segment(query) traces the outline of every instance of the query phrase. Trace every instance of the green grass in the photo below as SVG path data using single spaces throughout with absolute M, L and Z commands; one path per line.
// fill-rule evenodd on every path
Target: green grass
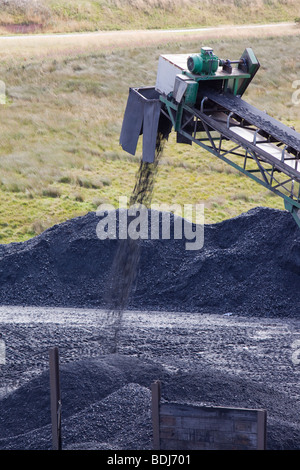
M 4 27 L 14 25 L 27 25 L 31 31 L 49 31 L 54 32 L 75 31 L 112 30 L 137 29 L 159 29 L 185 27 L 213 26 L 221 24 L 262 23 L 267 22 L 292 21 L 299 16 L 299 0 L 256 0 L 252 2 L 245 0 L 111 0 L 50 0 L 33 1 L 10 0 L 6 2 L 1 1 L 0 24 Z
M 61 56 L 56 59 L 40 58 L 24 60 L 12 59 L 0 63 L 0 77 L 6 84 L 7 104 L 0 106 L 1 125 L 0 130 L 0 243 L 24 241 L 55 224 L 96 209 L 103 201 L 118 205 L 119 196 L 130 196 L 141 156 L 141 142 L 136 156 L 127 155 L 119 146 L 119 137 L 129 86 L 154 85 L 159 54 L 163 52 L 193 52 L 199 49 L 199 43 L 173 43 L 161 47 L 129 48 L 108 53 L 97 51 L 89 54 Z M 283 201 L 251 180 L 239 174 L 229 166 L 196 146 L 177 145 L 173 133 L 165 149 L 158 173 L 153 199 L 153 203 L 184 204 L 205 203 L 205 223 L 218 222 L 257 206 L 265 206 L 283 209 Z M 300 131 L 299 106 L 292 105 L 293 81 L 299 77 L 300 67 L 294 51 L 300 48 L 300 35 L 292 37 L 244 40 L 242 44 L 230 39 L 209 41 L 219 57 L 239 58 L 245 47 L 253 47 L 262 66 L 244 98 L 253 104 Z

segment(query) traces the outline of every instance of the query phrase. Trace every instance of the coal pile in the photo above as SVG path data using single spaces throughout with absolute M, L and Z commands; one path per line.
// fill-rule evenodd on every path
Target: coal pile
M 147 239 L 139 241 L 140 253 L 137 275 L 126 308 L 211 313 L 224 313 L 233 312 L 242 315 L 271 316 L 298 316 L 300 309 L 300 231 L 289 212 L 257 207 L 235 218 L 217 224 L 205 225 L 203 249 L 193 251 L 186 250 L 186 239 Z M 118 248 L 118 240 L 99 240 L 96 232 L 99 216 L 93 212 L 55 226 L 36 237 L 23 243 L 14 243 L 0 246 L 0 301 L 2 305 L 51 306 L 107 308 L 107 287 L 114 257 Z M 175 218 L 171 213 L 171 225 Z M 148 214 L 150 224 L 151 210 Z
M 239 407 L 266 407 L 268 411 L 268 429 L 267 448 L 273 450 L 299 449 L 299 428 L 297 424 L 297 413 L 299 406 L 297 397 L 288 397 L 276 389 L 273 384 L 260 384 L 253 378 L 247 379 L 219 371 L 200 364 L 197 368 L 190 370 L 178 370 L 175 374 L 148 358 L 147 361 L 138 358 L 113 354 L 99 357 L 81 359 L 61 366 L 62 409 L 62 449 L 67 450 L 153 450 L 151 412 L 151 394 L 150 385 L 158 376 L 163 382 L 163 400 L 186 403 L 188 394 L 188 402 L 194 404 L 205 404 L 211 406 L 218 406 L 222 404 Z M 51 436 L 49 385 L 49 375 L 46 371 L 31 379 L 0 401 L 0 450 L 52 450 Z
M 163 368 L 151 362 L 146 364 L 135 358 L 108 355 L 97 358 L 91 358 L 77 361 L 60 366 L 63 409 L 63 431 L 64 435 L 63 444 L 63 449 L 108 449 L 112 448 L 121 449 L 125 448 L 151 449 L 152 441 L 150 403 L 151 398 L 149 384 L 158 374 L 163 376 Z M 51 450 L 51 437 L 50 406 L 49 395 L 49 376 L 48 371 L 42 373 L 0 401 L 1 418 L 0 423 L 0 449 Z

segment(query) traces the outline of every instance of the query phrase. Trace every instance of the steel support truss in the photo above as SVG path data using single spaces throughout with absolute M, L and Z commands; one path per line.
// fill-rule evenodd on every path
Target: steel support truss
M 278 160 L 258 147 L 260 141 L 257 126 L 240 124 L 242 128 L 254 131 L 257 136 L 254 142 L 250 142 L 232 132 L 229 125 L 232 113 L 227 110 L 225 119 L 219 120 L 215 117 L 212 109 L 204 109 L 202 102 L 200 109 L 192 108 L 184 104 L 171 101 L 166 97 L 160 95 L 160 99 L 163 103 L 161 112 L 170 119 L 175 130 L 187 144 L 193 142 L 233 167 L 237 170 L 284 199 L 285 207 L 293 216 L 300 228 L 300 157 L 298 153 L 293 156 L 296 162 L 294 168 L 289 168 L 287 159 L 292 157 L 286 157 L 284 144 L 272 139 L 282 151 L 282 159 Z

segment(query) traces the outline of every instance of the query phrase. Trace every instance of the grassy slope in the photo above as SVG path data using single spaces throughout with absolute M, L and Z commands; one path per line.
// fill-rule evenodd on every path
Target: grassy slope
M 6 2 L 0 0 L 0 25 L 4 33 L 3 25 L 24 24 L 35 26 L 39 30 L 55 32 L 72 31 L 134 29 L 191 27 L 208 26 L 222 24 L 258 23 L 284 21 L 290 21 L 300 16 L 299 0 L 254 0 L 250 2 L 246 0 L 111 0 L 57 0 L 41 0 L 36 2 L 29 0 L 10 0 Z
M 118 140 L 129 86 L 150 85 L 155 83 L 158 56 L 162 51 L 162 47 L 152 46 L 145 48 L 132 48 L 106 53 L 98 50 L 93 53 L 63 56 L 53 59 L 10 60 L 0 63 L 0 75 L 6 82 L 8 102 L 0 107 L 1 117 L 0 142 L 0 195 L 1 199 L 0 228 L 0 239 L 2 243 L 25 240 L 53 224 L 95 209 L 102 202 L 118 203 L 119 196 L 130 196 L 141 153 L 140 148 L 135 158 L 120 150 Z M 196 147 L 176 145 L 173 134 L 167 145 L 158 175 L 153 202 L 188 204 L 204 201 L 206 222 L 217 222 L 259 205 L 283 208 L 283 199 L 273 196 L 261 186 L 238 174 L 214 157 Z M 299 77 L 300 66 L 293 51 L 300 49 L 300 36 L 290 38 L 249 39 L 242 44 L 230 39 L 209 41 L 219 56 L 239 57 L 245 46 L 252 46 L 262 65 L 246 97 L 248 101 L 300 130 L 299 107 L 291 104 L 293 81 Z M 164 52 L 191 52 L 199 49 L 199 44 L 174 43 L 163 47 Z

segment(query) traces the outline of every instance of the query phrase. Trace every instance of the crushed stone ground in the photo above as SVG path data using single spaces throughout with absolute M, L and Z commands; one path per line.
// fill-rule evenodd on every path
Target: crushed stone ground
M 48 358 L 49 346 L 58 346 L 60 350 L 63 405 L 63 447 L 73 449 L 151 449 L 150 385 L 153 380 L 161 379 L 164 399 L 217 405 L 265 408 L 268 414 L 268 449 L 298 449 L 300 444 L 299 425 L 299 366 L 296 346 L 300 332 L 299 306 L 300 240 L 299 230 L 289 213 L 265 208 L 257 208 L 231 220 L 205 227 L 204 247 L 198 252 L 185 251 L 185 240 L 143 240 L 140 244 L 141 254 L 138 276 L 121 322 L 117 348 L 113 341 L 113 332 L 105 302 L 105 291 L 112 263 L 118 244 L 116 240 L 99 240 L 95 232 L 99 219 L 94 212 L 53 227 L 37 237 L 26 242 L 0 246 L 0 331 L 6 346 L 6 365 L 0 365 L 0 449 L 50 449 L 51 445 Z

